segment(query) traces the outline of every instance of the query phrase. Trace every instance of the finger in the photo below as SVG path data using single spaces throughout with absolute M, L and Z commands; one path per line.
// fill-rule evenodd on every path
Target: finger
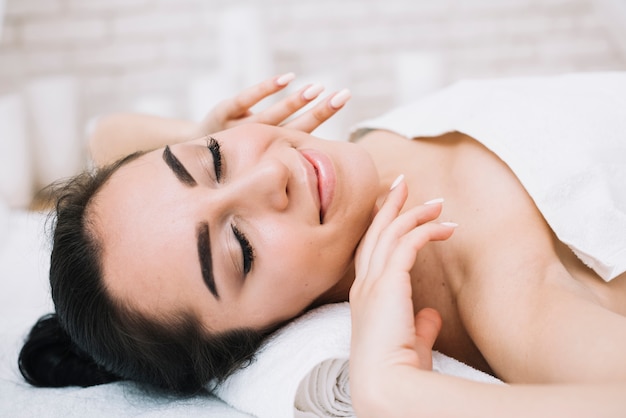
M 358 275 L 355 281 L 358 290 L 364 292 L 378 286 L 386 286 L 380 281 L 387 277 L 410 277 L 408 273 L 413 268 L 418 254 L 428 242 L 447 239 L 452 235 L 454 227 L 446 224 L 439 224 L 427 221 L 439 213 L 438 209 L 433 212 L 432 208 L 424 208 L 429 210 L 425 211 L 416 219 L 404 217 L 409 213 L 404 214 L 395 221 L 391 231 L 384 231 L 378 243 L 367 261 L 366 274 L 362 276 Z
M 317 97 L 325 89 L 320 83 L 315 83 L 306 86 L 282 100 L 250 118 L 251 122 L 263 123 L 266 124 L 277 125 L 305 106 Z M 284 127 L 290 127 L 288 123 Z
M 438 311 L 432 308 L 422 308 L 415 317 L 415 331 L 416 335 L 422 342 L 425 345 L 431 350 L 441 329 L 442 325 L 442 319 Z
M 367 274 L 367 267 L 373 251 L 381 233 L 398 215 L 404 204 L 408 195 L 408 190 L 403 180 L 403 174 L 393 182 L 392 188 L 373 220 L 360 243 L 357 251 L 355 269 L 356 267 L 357 277 Z
M 245 116 L 249 109 L 253 106 L 265 98 L 285 88 L 296 76 L 292 73 L 287 73 L 280 76 L 275 76 L 260 83 L 245 89 L 232 98 L 224 101 L 219 108 L 219 112 L 223 112 L 220 116 L 224 119 L 230 119 Z
M 369 257 L 369 263 L 367 267 L 367 272 L 370 273 L 372 267 L 379 266 L 376 272 L 380 272 L 380 268 L 384 265 L 387 259 L 395 249 L 399 241 L 402 237 L 421 225 L 436 219 L 440 214 L 442 210 L 441 200 L 438 199 L 420 206 L 417 206 L 394 218 L 386 226 L 382 227 L 374 243 L 376 250 L 376 257 L 373 250 Z
M 415 263 L 418 253 L 428 242 L 448 239 L 453 233 L 457 225 L 450 222 L 437 223 L 429 222 L 413 229 L 389 245 L 381 245 L 376 247 L 369 261 L 367 274 L 363 275 L 358 273 L 350 292 L 350 301 L 361 298 L 363 294 L 368 294 L 373 288 L 379 288 L 383 294 L 387 294 L 387 286 L 408 285 L 411 289 L 411 277 L 409 273 Z
M 408 210 L 404 213 L 396 217 L 381 233 L 379 239 L 379 246 L 386 246 L 391 241 L 396 241 L 405 235 L 409 233 L 419 226 L 435 220 L 441 213 L 442 209 L 442 204 L 425 204 L 414 207 Z
M 310 133 L 335 114 L 344 106 L 351 97 L 349 90 L 344 89 L 329 96 L 315 105 L 314 107 L 285 125 L 287 127 Z
M 385 277 L 400 277 L 408 276 L 408 272 L 413 268 L 419 251 L 423 249 L 425 245 L 431 241 L 445 240 L 451 236 L 455 227 L 446 223 L 440 223 L 428 222 L 414 228 L 400 237 L 394 239 L 389 235 L 381 236 L 381 243 L 376 247 L 371 256 L 367 268 L 367 275 L 363 278 L 359 278 L 358 285 L 364 289 L 369 289 L 377 285 L 377 283 Z
M 414 349 L 418 354 L 420 361 L 420 367 L 427 370 L 432 370 L 432 357 L 431 352 L 435 342 L 441 330 L 442 324 L 442 320 L 440 315 L 435 309 L 429 308 L 423 308 L 415 317 L 415 327 L 416 343 Z
M 428 243 L 432 241 L 440 241 L 448 239 L 453 233 L 456 227 L 456 224 L 444 222 L 446 223 L 429 222 L 415 228 L 400 238 L 395 246 L 390 246 L 389 249 L 377 252 L 373 255 L 371 263 L 375 263 L 376 266 L 384 266 L 384 271 L 409 271 L 414 265 L 418 252 Z M 372 275 L 372 277 L 379 277 L 386 276 L 383 271 L 381 273 Z

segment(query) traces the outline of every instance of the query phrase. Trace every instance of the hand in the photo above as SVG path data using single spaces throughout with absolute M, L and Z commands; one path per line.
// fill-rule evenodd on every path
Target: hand
M 418 251 L 430 241 L 448 239 L 454 231 L 454 224 L 431 222 L 441 214 L 441 203 L 428 204 L 416 207 L 400 214 L 408 193 L 406 185 L 402 181 L 389 195 L 377 214 L 358 248 L 355 263 L 356 277 L 350 292 L 350 302 L 352 317 L 352 337 L 350 361 L 351 392 L 353 401 L 357 407 L 362 400 L 370 401 L 373 394 L 384 392 L 384 385 L 393 384 L 393 374 L 397 366 L 432 370 L 432 347 L 441 328 L 441 317 L 435 309 L 425 308 L 414 317 L 410 271 L 415 262 Z
M 277 126 L 320 95 L 324 88 L 318 84 L 311 84 L 304 87 L 261 112 L 254 114 L 250 109 L 260 101 L 284 89 L 295 77 L 292 72 L 280 76 L 276 76 L 244 90 L 234 97 L 220 102 L 200 123 L 200 136 L 226 129 L 245 123 L 262 123 Z M 344 106 L 350 97 L 349 91 L 345 89 L 328 96 L 318 103 L 310 110 L 288 122 L 283 126 L 310 133 Z

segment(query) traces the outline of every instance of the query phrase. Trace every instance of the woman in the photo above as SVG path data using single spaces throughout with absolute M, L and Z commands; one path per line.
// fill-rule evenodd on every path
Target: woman
M 93 181 L 75 180 L 57 206 L 58 221 L 51 266 L 51 280 L 58 319 L 86 360 L 104 367 L 102 381 L 120 376 L 183 390 L 195 390 L 212 379 L 221 380 L 236 367 L 246 363 L 265 334 L 317 304 L 350 299 L 353 318 L 351 365 L 352 398 L 359 416 L 406 416 L 412 413 L 488 416 L 541 413 L 620 415 L 626 409 L 621 396 L 626 384 L 626 364 L 621 353 L 626 346 L 626 279 L 620 275 L 607 285 L 558 240 L 510 168 L 476 140 L 457 132 L 411 141 L 388 130 L 373 130 L 361 137 L 358 144 L 322 141 L 296 130 L 249 123 L 203 138 L 136 154 L 102 170 Z M 440 351 L 512 383 L 533 383 L 537 386 L 491 387 L 428 374 L 432 345 Z M 342 105 L 336 94 L 291 124 L 308 132 Z M 277 123 L 305 102 L 308 96 L 299 94 L 269 110 L 268 122 Z M 171 128 L 152 126 L 161 136 L 146 135 L 152 144 L 175 143 L 187 125 L 162 122 Z M 241 111 L 281 86 L 273 80 L 241 95 Z M 23 373 L 35 383 L 42 381 L 27 364 L 28 352 L 23 357 Z M 581 336 L 592 343 L 610 335 L 611 347 L 581 343 Z M 37 342 L 37 326 L 30 337 Z

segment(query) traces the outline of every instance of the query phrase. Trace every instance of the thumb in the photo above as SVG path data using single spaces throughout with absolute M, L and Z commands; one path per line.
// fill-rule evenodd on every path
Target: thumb
M 432 369 L 432 349 L 442 326 L 442 319 L 438 311 L 432 308 L 425 308 L 420 310 L 415 317 L 415 333 L 417 338 L 415 350 L 418 354 L 423 367 L 427 369 Z

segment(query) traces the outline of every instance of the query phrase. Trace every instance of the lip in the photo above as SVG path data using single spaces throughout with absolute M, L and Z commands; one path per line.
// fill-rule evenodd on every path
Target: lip
M 329 157 L 325 154 L 317 150 L 309 149 L 303 149 L 299 151 L 311 165 L 313 168 L 317 183 L 317 193 L 319 201 L 320 211 L 320 223 L 323 223 L 333 199 L 336 185 L 336 176 L 334 167 Z

